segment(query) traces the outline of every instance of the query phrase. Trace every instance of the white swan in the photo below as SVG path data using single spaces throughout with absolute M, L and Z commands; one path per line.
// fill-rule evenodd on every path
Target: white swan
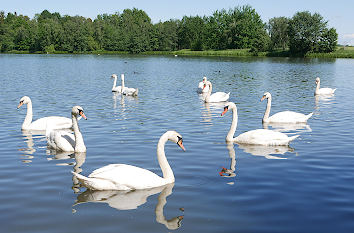
M 207 77 L 204 76 L 202 81 L 200 83 L 199 81 L 197 92 L 201 94 L 202 93 L 207 93 L 209 90 L 209 86 L 206 86 L 204 89 L 204 85 L 207 81 Z
M 320 88 L 320 79 L 321 78 L 317 77 L 315 83 L 316 81 L 316 87 L 314 95 L 330 95 L 334 94 L 334 93 L 336 89 L 335 87 L 335 89 L 329 88 Z
M 233 112 L 233 117 L 231 126 L 229 131 L 226 137 L 226 142 L 234 142 L 242 144 L 266 145 L 287 145 L 293 140 L 300 135 L 291 136 L 293 137 L 288 137 L 286 134 L 270 130 L 264 129 L 251 130 L 241 134 L 235 138 L 233 138 L 235 132 L 237 127 L 238 117 L 237 112 L 237 108 L 235 104 L 229 101 L 224 108 L 224 110 L 221 115 L 222 116 L 231 108 Z
M 114 84 L 113 82 L 112 92 L 115 92 L 120 93 L 124 95 L 133 96 L 137 96 L 138 94 L 138 89 L 125 87 L 125 79 L 124 74 L 121 74 L 121 86 L 116 86 L 117 79 L 117 75 L 113 73 L 111 77 L 114 78 Z
M 262 102 L 265 99 L 267 99 L 267 105 L 266 110 L 262 119 L 263 123 L 300 123 L 307 122 L 307 120 L 314 114 L 312 113 L 311 113 L 307 115 L 304 114 L 291 111 L 287 111 L 279 112 L 270 117 L 269 118 L 271 108 L 271 104 L 272 98 L 270 93 L 266 91 L 261 99 Z
M 85 119 L 86 121 L 87 119 L 83 111 L 82 107 L 78 106 L 74 106 L 71 113 L 72 117 L 72 123 L 73 127 L 74 135 L 70 133 L 63 131 L 58 131 L 48 128 L 46 132 L 46 135 L 48 147 L 54 149 L 58 151 L 65 151 L 82 152 L 86 152 L 86 147 L 83 140 L 83 137 L 80 131 L 78 123 L 78 119 L 77 119 L 79 115 Z
M 230 93 L 220 92 L 218 92 L 211 94 L 212 90 L 212 83 L 210 81 L 206 81 L 204 85 L 204 88 L 209 87 L 209 89 L 204 100 L 204 102 L 208 103 L 211 102 L 226 102 L 229 98 Z
M 55 116 L 44 117 L 32 122 L 33 116 L 32 106 L 32 102 L 30 98 L 27 96 L 23 96 L 20 100 L 19 104 L 17 107 L 18 110 L 23 104 L 27 104 L 27 113 L 24 121 L 22 125 L 22 130 L 32 130 L 45 131 L 48 126 L 49 128 L 49 126 L 53 129 L 62 129 L 71 128 L 72 126 L 72 122 L 70 118 Z
M 164 150 L 165 143 L 169 140 L 174 142 L 185 151 L 182 140 L 182 136 L 175 131 L 168 131 L 162 135 L 157 146 L 157 156 L 159 164 L 163 174 L 163 178 L 150 171 L 135 166 L 123 164 L 111 164 L 95 170 L 87 177 L 73 172 L 82 184 L 88 188 L 94 190 L 129 190 L 144 189 L 162 186 L 174 182 L 175 180 L 173 172 L 166 158 Z
M 112 90 L 112 92 L 114 92 L 121 93 L 122 91 L 122 87 L 120 86 L 116 86 L 117 80 L 117 76 L 116 74 L 112 74 L 111 77 L 112 78 L 114 79 Z

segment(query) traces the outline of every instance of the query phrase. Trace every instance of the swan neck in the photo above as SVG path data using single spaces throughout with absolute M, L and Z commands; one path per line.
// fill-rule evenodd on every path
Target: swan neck
M 72 114 L 72 122 L 73 128 L 75 139 L 75 149 L 74 147 L 75 152 L 84 152 L 86 151 L 86 147 L 84 143 L 83 137 L 81 133 L 79 128 L 78 121 L 75 115 Z
M 318 81 L 316 87 L 315 94 L 319 92 L 320 88 L 320 81 Z
M 28 104 L 27 102 L 27 111 L 25 119 L 22 125 L 22 129 L 26 129 L 29 128 L 30 125 L 32 121 L 33 117 L 32 103 L 31 100 Z
M 114 89 L 116 87 L 117 77 L 114 77 L 114 80 L 112 89 Z
M 168 140 L 168 135 L 165 133 L 166 134 L 162 135 L 158 143 L 157 148 L 157 159 L 163 174 L 163 178 L 165 179 L 167 183 L 173 183 L 175 180 L 173 172 L 169 164 L 165 155 L 165 151 L 164 150 L 165 144 Z
M 233 141 L 233 138 L 237 127 L 238 117 L 237 110 L 236 106 L 232 106 L 232 111 L 233 115 L 232 122 L 230 129 L 226 137 L 226 141 L 229 142 Z
M 212 84 L 210 83 L 208 84 L 209 88 L 209 89 L 206 96 L 205 101 L 205 102 L 209 102 L 210 101 L 210 97 L 212 92 Z
M 125 87 L 125 84 L 124 77 L 122 74 L 121 79 L 121 84 L 122 92 Z
M 272 99 L 270 96 L 267 100 L 267 104 L 263 119 L 263 122 L 267 122 L 269 118 L 271 107 L 271 103 Z

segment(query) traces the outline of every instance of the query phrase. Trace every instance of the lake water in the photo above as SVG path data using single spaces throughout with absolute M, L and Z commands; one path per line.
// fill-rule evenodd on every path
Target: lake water
M 2 88 L 0 95 L 0 152 L 1 156 L 0 171 L 0 232 L 67 232 L 308 232 L 352 232 L 354 228 L 354 145 L 353 137 L 354 59 L 225 58 L 197 58 L 166 56 L 25 55 L 0 55 L 0 76 Z M 267 103 L 259 101 L 265 91 L 271 92 L 273 98 L 271 114 L 287 109 L 308 114 L 314 112 L 307 125 L 284 131 L 290 135 L 297 134 L 301 135 L 287 147 L 254 147 L 225 144 L 225 138 L 231 123 L 232 113 L 220 117 L 224 104 L 204 104 L 195 89 L 204 75 L 213 83 L 213 91 L 231 92 L 230 100 L 238 105 L 239 121 L 236 135 L 246 131 L 263 127 L 261 120 Z M 174 184 L 162 188 L 124 193 L 120 192 L 91 192 L 80 186 L 71 174 L 73 170 L 87 175 L 97 168 L 112 163 L 127 163 L 151 170 L 162 175 L 156 157 L 156 146 L 159 138 L 166 130 L 177 130 L 183 137 L 186 153 L 169 141 L 166 145 L 166 154 L 174 172 L 176 180 Z M 20 131 L 26 112 L 26 106 L 16 109 L 20 98 L 25 95 L 32 98 L 34 119 L 52 115 L 70 117 L 71 106 L 78 105 L 83 107 L 88 120 L 79 122 L 87 149 L 87 154 L 57 154 L 47 149 L 45 136 Z M 124 73 L 126 86 L 139 88 L 138 98 L 116 95 L 111 92 L 113 82 L 109 76 Z M 321 77 L 321 86 L 338 88 L 334 97 L 316 99 L 313 95 L 316 76 Z M 222 167 L 235 168 L 234 172 L 228 176 L 219 176 Z

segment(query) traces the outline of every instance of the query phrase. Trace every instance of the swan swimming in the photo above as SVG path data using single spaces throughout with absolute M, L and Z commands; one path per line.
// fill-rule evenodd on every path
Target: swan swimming
M 245 132 L 234 138 L 234 136 L 237 126 L 238 118 L 236 105 L 232 101 L 225 104 L 224 110 L 221 114 L 222 117 L 230 108 L 233 113 L 233 117 L 231 126 L 229 131 L 226 137 L 226 142 L 234 142 L 242 144 L 266 145 L 288 145 L 292 141 L 300 135 L 291 136 L 293 137 L 288 137 L 286 134 L 270 130 L 264 129 L 258 129 Z
M 218 92 L 211 94 L 212 90 L 212 83 L 210 81 L 206 81 L 204 85 L 204 88 L 209 87 L 209 89 L 204 100 L 205 103 L 214 102 L 226 102 L 229 98 L 230 93 L 220 92 Z
M 18 103 L 17 109 L 19 109 L 22 105 L 26 104 L 27 106 L 27 111 L 26 116 L 22 125 L 22 130 L 32 130 L 45 131 L 47 127 L 49 127 L 53 129 L 67 129 L 72 128 L 72 123 L 71 119 L 66 117 L 54 116 L 44 117 L 36 120 L 32 122 L 33 117 L 32 102 L 29 96 L 23 96 L 20 100 L 19 105 Z
M 335 89 L 329 88 L 320 88 L 320 79 L 321 78 L 317 77 L 315 83 L 316 83 L 316 87 L 314 95 L 316 96 L 317 95 L 330 95 L 334 94 L 335 90 L 336 92 L 336 87 Z
M 291 111 L 285 111 L 279 112 L 269 117 L 270 114 L 272 97 L 270 93 L 266 91 L 261 99 L 262 102 L 265 99 L 267 99 L 267 104 L 266 111 L 265 111 L 263 119 L 262 118 L 263 123 L 302 123 L 307 122 L 307 120 L 314 114 L 312 113 L 311 113 L 307 115 L 304 114 Z
M 69 133 L 65 131 L 59 131 L 48 128 L 46 132 L 46 136 L 48 147 L 54 149 L 58 151 L 63 151 L 82 152 L 86 152 L 86 147 L 84 143 L 83 137 L 80 131 L 78 123 L 78 116 L 80 116 L 86 120 L 88 120 L 87 119 L 83 111 L 82 107 L 78 106 L 74 106 L 71 113 L 72 117 L 72 122 L 74 134 Z
M 83 185 L 92 190 L 132 190 L 153 188 L 175 182 L 175 178 L 172 170 L 168 162 L 164 151 L 165 143 L 169 140 L 176 143 L 182 150 L 185 150 L 183 143 L 182 136 L 175 131 L 168 131 L 160 137 L 157 147 L 157 156 L 159 164 L 163 174 L 163 178 L 148 170 L 134 166 L 125 164 L 111 164 L 95 170 L 87 177 L 74 172 L 73 173 Z

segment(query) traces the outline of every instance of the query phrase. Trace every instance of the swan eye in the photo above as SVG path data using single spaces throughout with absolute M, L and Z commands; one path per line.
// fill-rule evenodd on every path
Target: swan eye
M 177 145 L 181 140 L 181 144 L 183 141 L 182 137 L 178 136 L 176 137 L 178 138 Z

